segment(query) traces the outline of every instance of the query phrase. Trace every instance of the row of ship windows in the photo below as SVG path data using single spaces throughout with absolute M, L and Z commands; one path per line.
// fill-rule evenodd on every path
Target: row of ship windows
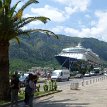
M 63 53 L 63 55 L 75 56 L 80 54 L 81 53 L 72 54 L 72 55 L 69 53 Z M 92 60 L 95 59 L 93 60 L 98 60 L 98 57 L 94 57 L 93 55 L 89 54 L 89 57 L 92 58 Z M 88 55 L 88 54 L 87 53 L 87 55 Z M 90 57 L 90 56 L 91 56 L 92 57 Z

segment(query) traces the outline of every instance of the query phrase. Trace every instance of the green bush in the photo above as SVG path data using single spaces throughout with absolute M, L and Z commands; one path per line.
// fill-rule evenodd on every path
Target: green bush
M 40 92 L 40 83 L 37 87 L 36 85 L 37 91 L 38 92 Z
M 49 82 L 49 91 L 52 91 L 52 83 L 50 79 Z
M 57 85 L 56 81 L 52 80 L 50 80 L 49 83 L 49 91 L 56 91 L 57 89 Z
M 43 88 L 45 92 L 48 91 L 48 86 L 45 80 L 43 87 Z
M 53 86 L 54 91 L 58 90 L 57 89 L 57 84 L 55 80 Z

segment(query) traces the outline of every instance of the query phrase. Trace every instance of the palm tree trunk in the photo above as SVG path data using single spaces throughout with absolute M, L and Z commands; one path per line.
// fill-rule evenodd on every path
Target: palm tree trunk
M 8 55 L 9 47 L 9 41 L 0 41 L 0 100 L 7 100 L 8 98 L 9 83 L 9 53 Z

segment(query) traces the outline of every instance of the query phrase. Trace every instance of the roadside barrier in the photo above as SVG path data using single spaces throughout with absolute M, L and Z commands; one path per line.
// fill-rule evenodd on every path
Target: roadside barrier
M 87 80 L 83 80 L 82 82 L 79 82 L 79 86 L 91 85 L 92 84 L 96 83 L 101 82 L 107 79 L 107 76 L 101 76 L 99 77 L 94 77 Z
M 79 83 L 77 82 L 73 82 L 72 84 L 71 82 L 70 89 L 75 90 L 77 90 L 79 87 Z
M 70 87 L 71 90 L 75 90 L 79 89 L 79 87 L 87 86 L 90 85 L 101 82 L 107 79 L 107 76 L 106 76 L 102 75 L 104 76 L 95 77 L 87 79 L 87 80 L 83 78 L 83 79 L 84 80 L 80 81 L 71 82 Z

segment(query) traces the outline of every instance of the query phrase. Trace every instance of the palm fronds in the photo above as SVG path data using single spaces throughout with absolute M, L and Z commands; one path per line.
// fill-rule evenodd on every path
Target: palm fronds
M 24 18 L 20 20 L 18 21 L 20 22 L 16 22 L 17 27 L 20 28 L 28 24 L 33 21 L 40 21 L 44 23 L 45 24 L 49 19 L 50 21 L 50 19 L 46 17 L 41 16 L 39 17 L 32 17 Z
M 21 30 L 22 28 L 31 22 L 35 21 L 39 21 L 45 23 L 43 24 L 48 23 L 46 22 L 50 20 L 50 19 L 46 17 L 42 16 L 36 17 L 29 17 L 25 18 L 21 17 L 23 16 L 23 12 L 25 8 L 34 3 L 39 3 L 38 0 L 28 0 L 17 12 L 16 9 L 18 5 L 21 1 L 21 0 L 16 3 L 11 7 L 11 4 L 12 0 L 0 0 L 0 41 L 5 40 L 9 41 L 10 40 L 14 38 L 19 42 L 18 36 L 21 35 L 29 35 L 30 32 L 41 32 L 47 34 L 48 36 L 52 36 L 52 35 L 57 38 L 58 38 L 58 36 L 54 34 L 54 33 L 48 30 L 39 29 L 31 30 Z
M 39 32 L 44 33 L 48 36 L 51 37 L 49 36 L 53 36 L 57 39 L 58 39 L 58 35 L 57 35 L 51 31 L 42 29 L 29 29 L 31 30 L 26 30 L 22 31 L 24 30 L 18 32 L 18 35 L 27 34 L 31 33 L 32 32 Z
M 17 20 L 22 18 L 22 14 L 25 8 L 32 4 L 33 3 L 40 3 L 36 0 L 29 0 L 18 10 L 17 14 L 13 17 L 16 19 L 17 19 Z

